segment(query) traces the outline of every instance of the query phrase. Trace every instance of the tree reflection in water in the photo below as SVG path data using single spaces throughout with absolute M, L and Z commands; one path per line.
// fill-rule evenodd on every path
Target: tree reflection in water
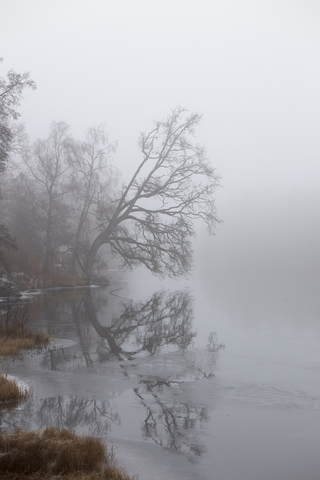
M 119 312 L 110 319 L 103 319 L 109 322 L 108 326 L 102 324 L 97 315 L 97 308 L 90 292 L 80 298 L 71 297 L 64 302 L 61 309 L 63 319 L 68 316 L 74 320 L 74 332 L 77 336 L 81 351 L 80 355 L 74 352 L 67 352 L 63 349 L 49 350 L 44 359 L 44 366 L 48 367 L 53 370 L 64 368 L 68 362 L 82 361 L 87 366 L 93 365 L 97 360 L 101 363 L 113 360 L 132 360 L 135 356 L 152 355 L 164 348 L 184 350 L 191 346 L 196 333 L 192 331 L 193 311 L 193 300 L 188 290 L 181 290 L 173 292 L 162 291 L 154 293 L 146 302 L 122 301 Z M 92 333 L 88 328 L 87 319 L 98 335 L 98 339 L 92 341 Z
M 196 433 L 209 419 L 209 409 L 205 406 L 195 405 L 186 401 L 178 401 L 172 397 L 172 385 L 177 385 L 177 381 L 173 381 L 160 379 L 153 379 L 151 380 L 142 380 L 143 387 L 134 388 L 134 391 L 146 410 L 146 416 L 142 426 L 142 431 L 145 438 L 150 439 L 155 443 L 171 451 L 178 451 L 187 454 L 189 459 L 194 461 L 206 451 L 204 445 L 200 443 Z
M 104 353 L 100 350 L 100 356 L 107 360 L 113 357 L 120 359 L 130 359 L 143 352 L 153 355 L 162 347 L 172 345 L 184 350 L 192 344 L 196 332 L 192 332 L 193 311 L 192 298 L 187 289 L 169 293 L 164 291 L 156 292 L 146 302 L 138 302 L 128 301 L 122 303 L 122 312 L 118 315 L 114 316 L 110 326 L 102 326 L 98 319 L 91 295 L 84 296 L 84 303 L 86 314 L 99 336 L 106 340 Z
M 63 329 L 73 333 L 69 336 L 77 339 L 78 349 L 70 348 L 51 349 L 43 354 L 42 367 L 46 369 L 63 371 L 84 368 L 90 373 L 92 369 L 97 373 L 112 374 L 130 377 L 130 381 L 135 381 L 134 393 L 140 404 L 141 429 L 144 439 L 171 451 L 183 452 L 192 461 L 200 457 L 205 450 L 204 446 L 199 440 L 197 433 L 209 419 L 209 408 L 189 399 L 186 393 L 190 382 L 212 377 L 212 352 L 202 352 L 207 362 L 206 367 L 201 360 L 197 362 L 194 353 L 188 349 L 193 343 L 195 333 L 192 329 L 193 313 L 193 299 L 187 289 L 174 292 L 157 291 L 146 302 L 122 301 L 118 313 L 109 318 L 101 318 L 97 312 L 97 301 L 101 302 L 100 311 L 103 300 L 98 291 L 93 299 L 90 290 L 86 295 L 65 297 L 63 303 L 56 302 L 55 308 L 45 309 L 51 326 L 49 311 L 54 311 L 54 319 L 58 325 L 60 312 L 63 322 Z M 111 432 L 113 425 L 120 426 L 121 421 L 116 404 L 116 395 L 111 401 L 93 397 L 72 395 L 31 400 L 14 412 L 0 412 L 1 426 L 6 430 L 36 428 L 43 428 L 48 425 L 85 431 L 92 435 L 105 436 Z M 52 304 L 52 299 L 48 299 L 48 303 Z M 106 370 L 101 370 L 102 364 Z
M 98 436 L 105 436 L 111 431 L 111 424 L 120 425 L 120 420 L 119 415 L 114 406 L 108 401 L 100 401 L 87 396 L 81 397 L 75 396 L 67 397 L 57 396 L 35 401 L 29 401 L 18 410 L 14 412 L 8 412 L 2 411 L 0 414 L 0 424 L 3 429 L 7 431 L 13 431 L 18 428 L 24 430 L 35 429 L 42 429 L 48 426 L 54 426 L 58 428 L 68 428 L 80 431 L 85 430 L 88 434 Z

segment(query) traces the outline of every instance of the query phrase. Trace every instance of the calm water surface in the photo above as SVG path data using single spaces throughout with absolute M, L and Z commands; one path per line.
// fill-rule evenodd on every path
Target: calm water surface
M 33 390 L 33 399 L 11 412 L 1 410 L 1 428 L 9 431 L 15 428 L 43 428 L 48 425 L 71 428 L 81 432 L 101 436 L 114 445 L 117 457 L 133 475 L 139 473 L 139 479 L 268 480 L 315 480 L 320 478 L 320 355 L 319 351 L 320 329 L 317 269 L 299 265 L 244 267 L 231 270 L 218 262 L 214 273 L 208 268 L 199 268 L 192 279 L 178 282 L 160 281 L 141 270 L 127 274 L 109 272 L 111 283 L 106 289 L 91 289 L 86 292 L 58 292 L 39 296 L 31 306 L 33 314 L 33 328 L 51 333 L 56 339 L 55 346 L 44 351 L 35 351 L 3 364 L 2 369 L 27 383 Z M 216 351 L 214 347 L 220 343 L 226 346 Z

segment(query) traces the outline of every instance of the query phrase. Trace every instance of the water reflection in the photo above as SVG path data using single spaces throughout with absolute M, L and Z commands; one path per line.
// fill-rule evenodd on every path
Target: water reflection
M 163 379 L 143 380 L 140 386 L 133 389 L 135 394 L 144 410 L 141 414 L 140 428 L 144 439 L 152 442 L 168 450 L 185 453 L 191 461 L 196 461 L 206 450 L 204 445 L 199 439 L 197 433 L 209 419 L 209 408 L 203 405 L 199 405 L 185 399 L 179 400 L 177 389 L 177 383 Z M 112 433 L 112 426 L 121 426 L 121 418 L 116 405 L 116 400 L 99 400 L 89 396 L 72 396 L 68 397 L 57 396 L 34 401 L 30 400 L 14 411 L 0 411 L 0 426 L 2 430 L 11 432 L 19 428 L 23 430 L 36 429 L 42 429 L 48 426 L 55 426 L 59 428 L 70 428 L 87 434 L 106 437 Z
M 172 345 L 185 350 L 191 343 L 196 334 L 192 330 L 193 311 L 192 298 L 187 289 L 182 291 L 170 292 L 161 291 L 154 293 L 146 302 L 138 302 L 128 301 L 122 303 L 121 313 L 113 317 L 110 326 L 102 326 L 98 319 L 92 298 L 90 294 L 84 297 L 85 312 L 99 336 L 106 340 L 104 356 L 100 349 L 100 356 L 107 360 L 113 357 L 120 359 L 126 358 L 130 359 L 143 352 L 153 355 L 161 347 Z
M 204 444 L 198 438 L 199 431 L 209 419 L 209 407 L 200 403 L 190 395 L 188 389 L 193 382 L 213 377 L 214 359 L 215 352 L 209 351 L 196 351 L 191 348 L 196 333 L 193 329 L 193 298 L 188 289 L 173 292 L 157 291 L 144 301 L 120 299 L 116 300 L 105 290 L 88 291 L 81 295 L 67 294 L 56 296 L 44 296 L 41 300 L 38 329 L 43 329 L 45 323 L 49 332 L 75 340 L 75 346 L 46 349 L 37 360 L 39 369 L 50 382 L 50 374 L 58 388 L 57 395 L 44 398 L 40 385 L 35 398 L 20 406 L 17 410 L 0 412 L 0 426 L 5 430 L 42 428 L 51 425 L 61 428 L 70 428 L 93 435 L 105 436 L 118 434 L 120 428 L 124 433 L 119 435 L 125 438 L 127 428 L 135 431 L 134 438 L 153 443 L 173 452 L 182 452 L 193 462 L 205 452 Z M 75 395 L 69 382 L 77 382 L 84 395 Z M 30 355 L 25 354 L 22 367 L 27 370 L 27 362 L 36 360 Z M 137 418 L 129 418 L 125 410 L 134 406 Z M 77 373 L 77 380 L 73 376 L 65 377 L 67 373 Z M 35 375 L 34 382 L 39 382 L 39 376 Z M 91 395 L 93 384 L 95 394 Z
M 141 381 L 145 386 L 133 388 L 135 393 L 146 410 L 145 419 L 143 420 L 141 429 L 144 437 L 151 440 L 155 443 L 171 451 L 179 451 L 187 454 L 190 460 L 195 461 L 196 457 L 200 457 L 206 450 L 204 444 L 200 442 L 196 435 L 196 431 L 202 428 L 203 424 L 209 421 L 209 411 L 208 407 L 194 404 L 186 401 L 179 401 L 171 397 L 172 393 L 172 386 L 176 387 L 181 382 L 167 380 L 159 378 L 157 379 L 145 380 Z
M 120 425 L 120 419 L 118 413 L 110 401 L 100 401 L 87 396 L 82 397 L 74 396 L 67 397 L 59 396 L 42 399 L 39 401 L 29 401 L 18 410 L 14 412 L 3 412 L 0 416 L 0 422 L 1 428 L 7 431 L 13 431 L 18 428 L 26 430 L 37 428 L 43 429 L 48 426 L 54 426 L 61 429 L 68 428 L 82 431 L 85 430 L 88 434 L 98 436 L 105 436 L 110 432 L 111 424 Z
M 44 357 L 43 366 L 52 370 L 65 368 L 68 362 L 81 362 L 86 366 L 92 365 L 96 362 L 102 363 L 114 360 L 131 360 L 138 356 L 153 355 L 159 351 L 168 350 L 185 350 L 191 345 L 196 334 L 192 329 L 193 313 L 193 298 L 187 289 L 173 292 L 160 291 L 155 293 L 145 301 L 122 300 L 119 306 L 119 311 L 110 318 L 99 318 L 99 313 L 104 305 L 99 294 L 96 301 L 90 291 L 81 297 L 67 298 L 59 308 L 52 309 L 54 317 L 50 321 L 57 325 L 56 316 L 59 310 L 64 327 L 66 317 L 72 319 L 73 327 L 73 333 L 77 335 L 77 342 L 81 348 L 81 352 L 58 350 L 49 350 Z M 91 325 L 98 336 L 93 339 L 89 325 Z M 45 301 L 46 309 L 46 316 L 50 318 L 49 309 Z M 53 299 L 49 299 L 50 305 Z

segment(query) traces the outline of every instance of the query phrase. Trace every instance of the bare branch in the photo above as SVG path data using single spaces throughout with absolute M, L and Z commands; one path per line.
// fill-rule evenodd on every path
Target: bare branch
M 101 232 L 93 243 L 89 253 L 86 268 L 89 275 L 93 265 L 95 256 L 100 246 L 106 243 L 110 244 L 113 252 L 121 256 L 125 265 L 130 267 L 142 262 L 153 272 L 160 275 L 167 273 L 172 276 L 183 275 L 191 269 L 191 238 L 194 234 L 194 221 L 199 219 L 205 222 L 210 233 L 214 233 L 218 220 L 213 196 L 219 184 L 219 177 L 207 160 L 204 148 L 193 143 L 194 130 L 201 120 L 201 116 L 197 114 L 187 116 L 183 109 L 177 107 L 166 120 L 155 123 L 155 127 L 149 134 L 141 134 L 139 143 L 143 158 L 128 184 L 124 189 L 110 217 L 110 211 L 104 216 L 103 209 L 100 214 L 101 224 Z

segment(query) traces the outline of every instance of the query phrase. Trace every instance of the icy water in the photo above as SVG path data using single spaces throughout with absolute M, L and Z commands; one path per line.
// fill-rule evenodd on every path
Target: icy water
M 214 274 L 209 266 L 200 268 L 191 279 L 178 282 L 159 281 L 141 270 L 129 274 L 109 273 L 111 285 L 104 289 L 93 288 L 85 292 L 58 292 L 39 296 L 32 302 L 33 328 L 51 333 L 56 339 L 53 347 L 43 351 L 35 351 L 4 363 L 1 369 L 27 383 L 33 390 L 33 398 L 12 411 L 0 411 L 1 428 L 9 431 L 15 429 L 43 428 L 48 425 L 71 428 L 84 433 L 101 436 L 114 447 L 118 459 L 132 475 L 139 474 L 139 480 L 164 479 L 239 480 L 320 480 L 320 313 L 318 268 L 304 265 L 260 266 L 231 269 L 218 262 Z M 226 345 L 216 351 L 218 344 Z

